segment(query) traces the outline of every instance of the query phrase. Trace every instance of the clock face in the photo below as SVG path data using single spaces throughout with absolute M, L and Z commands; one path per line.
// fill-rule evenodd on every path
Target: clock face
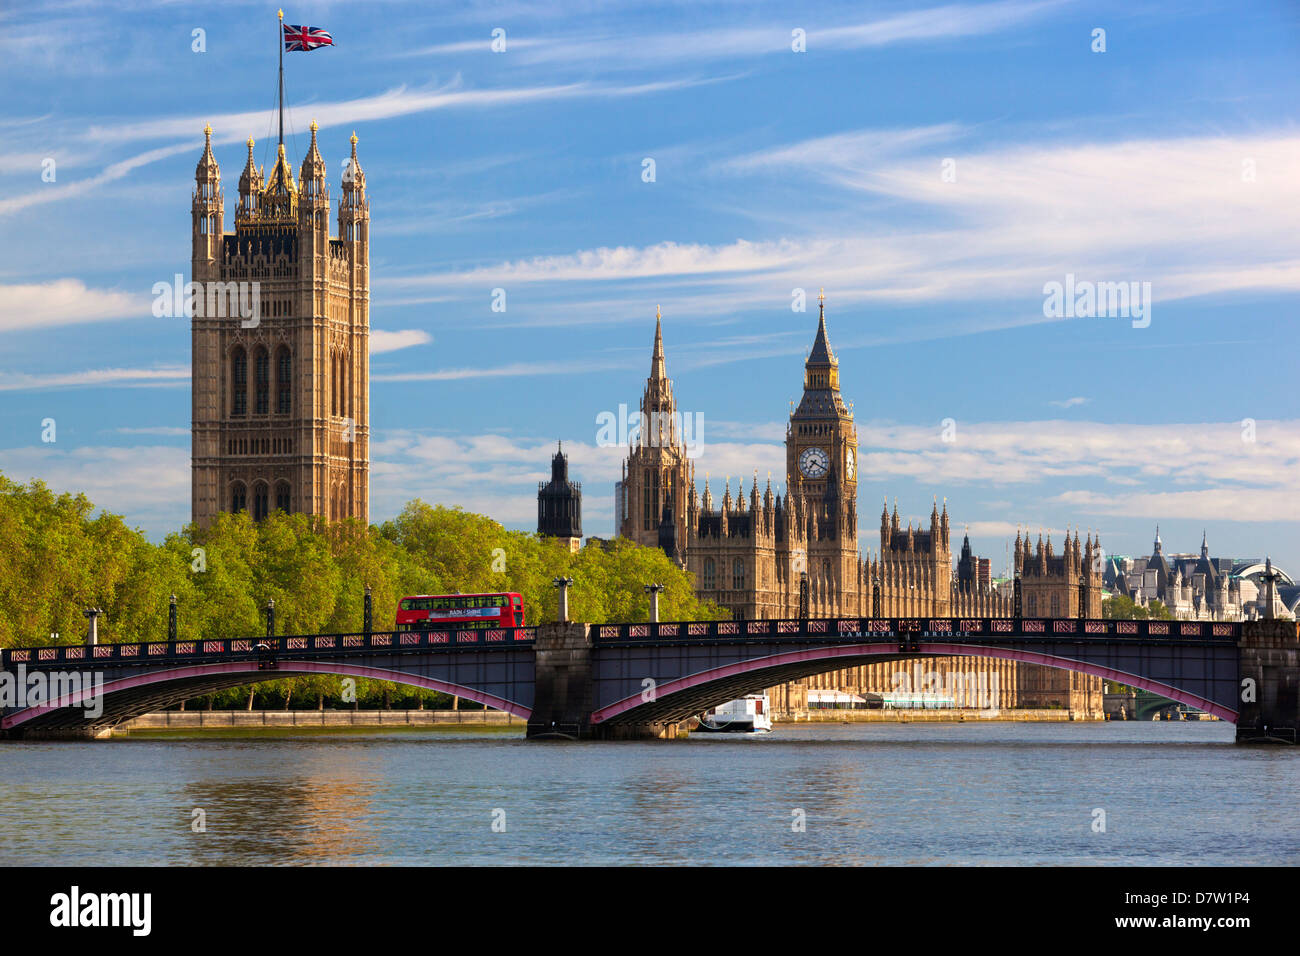
M 854 451 L 850 447 L 846 454 L 846 474 L 848 479 L 852 480 L 855 474 L 856 464 Z
M 801 453 L 798 460 L 800 470 L 805 477 L 815 479 L 825 476 L 829 470 L 830 460 L 828 454 L 822 449 L 818 447 L 810 447 Z

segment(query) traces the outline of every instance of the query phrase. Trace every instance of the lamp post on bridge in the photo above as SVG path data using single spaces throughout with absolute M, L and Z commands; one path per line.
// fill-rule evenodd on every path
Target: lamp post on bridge
M 266 634 L 267 638 L 274 638 L 275 634 L 275 603 L 273 599 L 269 599 L 265 607 L 266 617 Z
M 558 594 L 557 620 L 561 623 L 567 623 L 569 619 L 568 602 L 568 589 L 573 583 L 573 578 L 561 576 L 554 579 L 552 583 L 557 588 Z
M 1013 592 L 1013 614 L 1015 619 L 1020 620 L 1023 616 L 1022 587 L 1022 579 L 1018 570 L 1014 579 Z
M 800 575 L 799 610 L 798 615 L 801 620 L 807 620 L 809 616 L 809 584 L 806 570 L 802 570 Z
M 365 586 L 363 604 L 363 633 L 367 636 L 371 634 L 372 628 L 372 590 L 368 582 Z
M 1271 566 L 1271 556 L 1266 556 L 1266 569 L 1261 575 L 1261 580 L 1265 582 L 1265 606 L 1263 620 L 1275 620 L 1274 606 L 1275 598 L 1275 583 L 1282 576 Z
M 878 619 L 881 615 L 881 590 L 879 582 L 874 582 L 872 592 L 872 617 Z
M 659 593 L 665 590 L 665 586 L 661 584 L 656 583 L 644 585 L 644 589 L 649 595 L 649 621 L 652 623 L 659 623 Z
M 88 628 L 86 640 L 86 646 L 96 646 L 98 639 L 98 617 L 104 613 L 102 609 L 96 607 L 94 608 L 88 608 L 83 611 L 83 615 L 88 619 Z
M 177 641 L 178 609 L 176 596 L 174 593 L 170 595 L 168 615 L 168 641 L 173 643 Z

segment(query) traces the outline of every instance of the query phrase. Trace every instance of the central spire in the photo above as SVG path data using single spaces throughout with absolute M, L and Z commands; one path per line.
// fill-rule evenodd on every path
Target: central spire
M 823 290 L 819 295 L 819 322 L 812 349 L 805 363 L 804 394 L 797 408 L 792 414 L 792 418 L 808 419 L 813 418 L 850 419 L 849 413 L 841 397 L 838 368 L 838 362 L 830 346 L 825 321 L 825 296 Z
M 661 380 L 666 378 L 666 366 L 662 335 L 660 306 L 656 305 L 656 326 L 652 358 L 652 365 L 650 379 L 655 380 Z
M 825 298 L 824 289 L 819 292 L 819 324 L 813 348 L 806 364 L 811 365 L 815 364 L 836 366 L 837 362 L 829 345 L 825 322 Z

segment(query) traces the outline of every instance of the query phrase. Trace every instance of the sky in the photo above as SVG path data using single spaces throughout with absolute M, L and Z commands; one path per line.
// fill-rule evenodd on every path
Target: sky
M 882 500 L 919 523 L 938 497 L 999 575 L 1016 530 L 1099 533 L 1108 554 L 1147 555 L 1158 523 L 1166 553 L 1197 551 L 1204 530 L 1215 556 L 1262 557 L 1300 573 L 1300 415 L 1295 334 L 1300 273 L 1299 5 L 1287 2 L 1080 3 L 1057 0 L 914 3 L 616 2 L 411 4 L 350 2 L 286 6 L 286 21 L 329 29 L 335 47 L 285 55 L 287 152 L 297 168 L 315 118 L 335 200 L 354 130 L 371 203 L 371 521 L 386 520 L 414 498 L 486 513 L 511 528 L 536 528 L 536 493 L 558 439 L 583 490 L 583 532 L 609 536 L 622 449 L 597 443 L 601 414 L 636 407 L 649 372 L 656 306 L 661 306 L 668 369 L 680 409 L 704 422 L 696 473 L 719 495 L 725 481 L 783 484 L 785 424 L 816 329 L 818 289 L 860 439 L 859 514 L 863 548 L 873 545 Z M 224 180 L 228 229 L 249 135 L 268 170 L 274 159 L 277 42 L 274 4 L 129 2 L 0 4 L 0 445 L 0 473 L 80 492 L 156 539 L 190 520 L 189 321 L 152 315 L 152 285 L 189 272 L 190 198 L 207 122 Z M 1124 282 L 1142 315 L 1106 308 L 1052 309 L 1051 287 Z

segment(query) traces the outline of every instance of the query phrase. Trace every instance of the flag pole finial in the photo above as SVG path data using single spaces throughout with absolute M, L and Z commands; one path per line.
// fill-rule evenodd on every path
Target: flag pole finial
M 278 18 L 282 21 L 284 16 L 282 8 L 277 11 L 278 15 Z

